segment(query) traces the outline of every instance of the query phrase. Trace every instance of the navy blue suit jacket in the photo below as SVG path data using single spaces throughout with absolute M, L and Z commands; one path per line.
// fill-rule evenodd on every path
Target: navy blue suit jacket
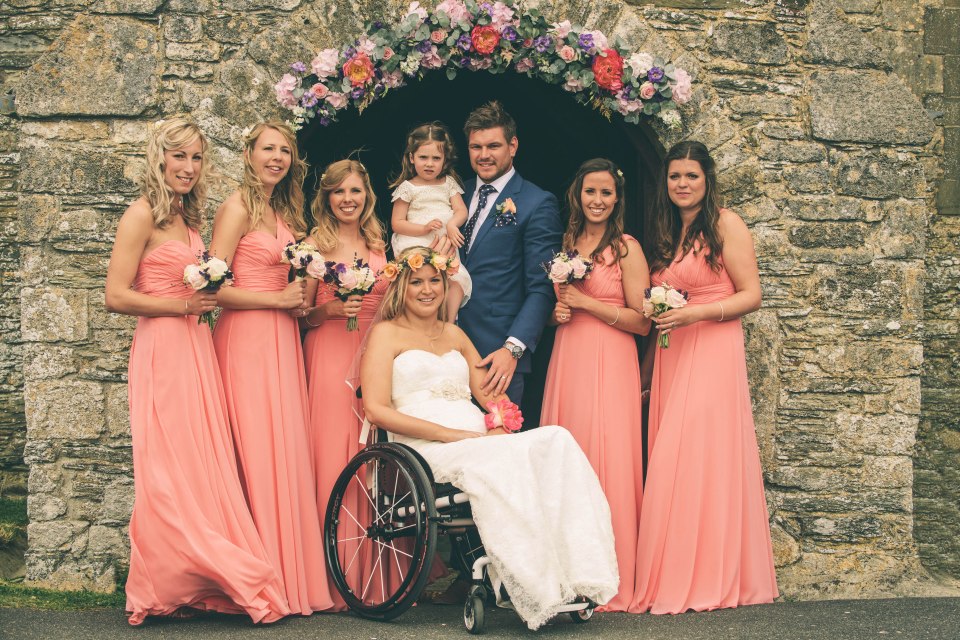
M 530 355 L 534 350 L 555 304 L 554 288 L 539 264 L 552 258 L 562 244 L 562 226 L 556 196 L 523 179 L 517 172 L 498 196 L 486 219 L 477 232 L 468 254 L 460 257 L 472 277 L 473 289 L 470 300 L 459 312 L 458 323 L 484 357 L 502 346 L 508 337 L 512 336 L 522 341 L 528 349 L 516 368 L 518 373 L 528 373 L 532 367 Z M 497 206 L 510 197 L 516 205 L 516 224 L 497 227 L 495 223 Z M 476 186 L 476 178 L 466 182 L 465 193 L 468 206 Z

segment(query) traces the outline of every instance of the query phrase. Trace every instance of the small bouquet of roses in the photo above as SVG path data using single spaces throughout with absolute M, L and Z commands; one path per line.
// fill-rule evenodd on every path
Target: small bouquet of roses
M 371 291 L 376 282 L 376 274 L 370 266 L 359 258 L 355 258 L 351 263 L 342 263 L 326 262 L 326 270 L 323 276 L 324 282 L 336 288 L 335 295 L 341 300 L 346 300 L 349 296 L 356 295 L 363 296 Z M 358 330 L 358 322 L 356 316 L 347 319 L 346 331 L 353 331 Z
M 519 431 L 522 426 L 524 420 L 520 409 L 516 404 L 505 398 L 495 402 L 490 402 L 485 405 L 489 412 L 484 417 L 486 427 L 488 431 L 496 428 L 501 427 L 508 433 L 513 433 Z
M 293 243 L 295 242 L 289 242 L 282 251 L 282 260 L 290 264 L 294 271 L 296 280 L 302 280 L 307 274 L 318 278 L 309 268 L 311 264 L 319 264 L 322 269 L 324 262 L 324 258 L 314 246 L 305 242 Z
M 643 303 L 643 313 L 645 317 L 658 317 L 669 310 L 685 307 L 687 303 L 688 292 L 676 289 L 666 283 L 645 289 L 645 299 Z M 657 344 L 662 348 L 669 348 L 669 333 L 659 332 Z
M 205 251 L 198 256 L 198 263 L 187 265 L 184 270 L 183 282 L 196 291 L 216 292 L 223 286 L 231 286 L 234 275 L 225 261 L 215 257 Z M 205 320 L 212 331 L 214 324 L 213 312 L 207 312 L 198 317 L 198 324 Z
M 549 261 L 541 263 L 541 267 L 545 270 L 550 280 L 557 284 L 568 284 L 586 278 L 593 269 L 592 261 L 581 256 L 577 250 L 559 252 Z

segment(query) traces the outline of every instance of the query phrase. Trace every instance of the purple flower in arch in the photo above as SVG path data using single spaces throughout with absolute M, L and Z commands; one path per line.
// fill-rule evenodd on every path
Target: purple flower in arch
M 350 95 L 353 100 L 357 100 L 363 97 L 364 93 L 364 87 L 356 87 L 351 91 Z
M 348 46 L 343 53 L 343 57 L 348 60 L 353 58 L 357 52 L 356 48 L 352 46 Z
M 416 49 L 421 53 L 426 53 L 430 52 L 432 45 L 431 41 L 425 40 L 420 42 L 416 45 Z
M 326 117 L 327 116 L 323 116 L 319 118 L 320 125 L 325 127 L 328 126 L 331 122 L 330 118 Z
M 372 26 L 373 30 L 380 30 L 384 28 L 386 24 L 379 20 L 377 20 L 373 22 Z
M 549 48 L 552 42 L 552 38 L 546 35 L 542 35 L 534 39 L 533 46 L 538 53 L 545 53 Z
M 469 35 L 463 33 L 457 40 L 457 47 L 464 51 L 470 51 L 472 48 L 472 41 Z
M 519 35 L 516 29 L 512 25 L 508 25 L 502 30 L 501 34 L 503 38 L 510 42 L 514 42 L 518 39 Z
M 493 11 L 493 4 L 485 2 L 479 5 L 480 10 L 484 12 L 488 15 L 491 15 Z
M 588 52 L 594 47 L 594 42 L 593 35 L 589 33 L 584 33 L 579 36 L 578 41 L 578 45 L 583 51 Z
M 625 84 L 620 95 L 623 99 L 628 100 L 634 98 L 635 88 L 629 84 Z
M 663 81 L 664 76 L 664 72 L 662 68 L 654 66 L 655 67 L 650 68 L 647 74 L 648 80 L 655 83 Z
M 297 61 L 290 65 L 291 70 L 298 74 L 302 74 L 306 72 L 307 68 L 306 64 L 301 61 Z
M 373 91 L 374 95 L 378 97 L 382 95 L 384 93 L 385 89 L 384 85 L 380 83 L 377 83 L 374 87 Z
M 315 93 L 308 91 L 303 94 L 300 101 L 300 105 L 305 108 L 309 108 L 315 106 L 319 100 Z
M 470 58 L 466 56 L 463 56 L 459 61 L 460 66 L 465 68 L 469 66 L 470 64 Z

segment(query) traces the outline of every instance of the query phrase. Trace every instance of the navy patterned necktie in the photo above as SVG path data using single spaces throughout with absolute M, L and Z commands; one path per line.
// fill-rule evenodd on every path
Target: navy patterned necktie
M 463 249 L 464 253 L 468 253 L 470 247 L 472 235 L 481 211 L 483 211 L 490 195 L 496 192 L 496 188 L 489 184 L 483 184 L 479 190 L 479 195 L 477 205 L 474 212 L 467 222 L 463 229 L 464 241 Z

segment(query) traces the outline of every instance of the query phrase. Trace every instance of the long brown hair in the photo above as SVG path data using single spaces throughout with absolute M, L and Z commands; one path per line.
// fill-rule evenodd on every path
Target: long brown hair
M 287 124 L 277 121 L 257 123 L 245 138 L 243 151 L 244 171 L 239 189 L 242 201 L 248 213 L 250 229 L 255 229 L 261 222 L 268 203 L 264 193 L 262 182 L 252 164 L 251 157 L 258 139 L 265 129 L 272 129 L 280 133 L 291 150 L 291 164 L 287 174 L 275 187 L 268 201 L 276 215 L 284 221 L 296 238 L 302 238 L 306 232 L 306 223 L 304 217 L 305 197 L 303 191 L 303 182 L 306 175 L 306 163 L 299 155 L 295 133 Z
M 164 180 L 165 161 L 164 152 L 183 148 L 191 144 L 196 140 L 200 141 L 202 154 L 201 167 L 194 185 L 190 192 L 182 196 L 182 216 L 186 225 L 196 230 L 200 229 L 207 200 L 207 179 L 210 173 L 209 146 L 206 138 L 196 124 L 183 117 L 175 116 L 155 123 L 150 127 L 146 151 L 146 166 L 140 181 L 140 192 L 150 205 L 155 226 L 162 229 L 168 226 L 176 215 L 173 210 L 174 191 Z
M 715 163 L 704 144 L 697 141 L 685 141 L 672 146 L 664 159 L 658 182 L 657 198 L 654 206 L 649 255 L 651 273 L 670 266 L 677 256 L 678 247 L 681 258 L 691 251 L 700 252 L 706 250 L 705 258 L 712 270 L 719 272 L 722 267 L 720 261 L 723 245 L 719 230 L 720 205 Z M 699 163 L 705 177 L 705 194 L 698 213 L 681 238 L 683 228 L 679 208 L 669 199 L 668 178 L 671 161 L 685 159 Z
M 350 174 L 357 174 L 362 180 L 365 192 L 365 205 L 358 222 L 361 234 L 368 248 L 374 251 L 381 251 L 385 249 L 384 230 L 375 212 L 376 199 L 367 170 L 360 161 L 352 159 L 344 159 L 330 164 L 321 176 L 317 191 L 311 205 L 311 213 L 317 225 L 310 231 L 320 252 L 332 251 L 339 243 L 339 222 L 330 207 L 329 196 Z
M 615 264 L 627 254 L 627 248 L 621 239 L 624 233 L 625 192 L 624 188 L 625 182 L 622 172 L 615 163 L 605 158 L 595 158 L 582 163 L 565 195 L 569 217 L 568 225 L 563 237 L 563 250 L 572 251 L 577 240 L 584 233 L 585 219 L 581 199 L 581 195 L 584 178 L 589 173 L 606 172 L 611 175 L 615 184 L 617 200 L 612 213 L 607 220 L 607 225 L 601 240 L 588 257 L 595 261 L 599 260 L 607 247 L 611 248 Z
M 389 184 L 390 188 L 398 186 L 403 182 L 417 176 L 414 164 L 411 158 L 420 147 L 429 143 L 437 143 L 444 156 L 444 164 L 438 176 L 442 178 L 450 174 L 460 185 L 460 179 L 454 168 L 457 160 L 456 147 L 448 130 L 444 124 L 438 121 L 434 121 L 416 127 L 408 134 L 406 146 L 402 161 L 401 171 L 398 177 Z

